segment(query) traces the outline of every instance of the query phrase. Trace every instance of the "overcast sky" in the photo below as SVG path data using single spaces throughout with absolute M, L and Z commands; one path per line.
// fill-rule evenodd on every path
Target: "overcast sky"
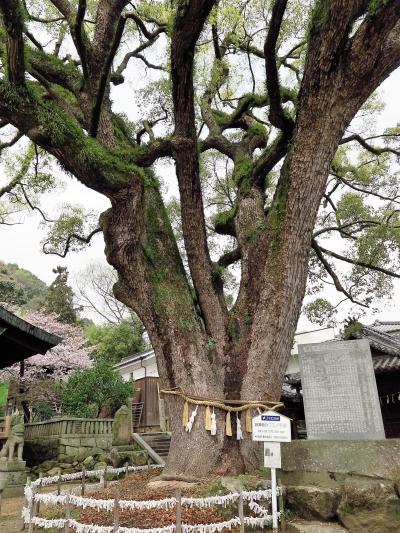
M 41 241 L 45 232 L 40 226 L 40 217 L 34 214 L 26 217 L 24 224 L 12 226 L 0 226 L 0 257 L 2 261 L 15 263 L 31 271 L 48 284 L 55 278 L 52 269 L 59 265 L 66 265 L 71 273 L 71 280 L 90 263 L 95 261 L 105 262 L 103 250 L 104 244 L 101 235 L 96 235 L 91 245 L 82 251 L 70 254 L 64 259 L 56 256 L 46 255 L 41 252 Z M 383 131 L 386 127 L 393 126 L 400 122 L 400 103 L 399 99 L 400 79 L 400 68 L 382 85 L 379 91 L 382 99 L 385 103 L 385 108 L 379 118 L 379 131 Z M 106 198 L 86 188 L 73 179 L 68 179 L 68 186 L 66 190 L 58 195 L 51 194 L 47 200 L 56 204 L 61 204 L 65 202 L 78 202 L 88 208 L 100 212 L 107 208 L 109 204 Z M 363 319 L 366 323 L 376 319 L 385 320 L 400 320 L 400 280 L 395 280 L 395 293 L 393 299 L 381 306 L 381 312 L 374 316 L 370 314 Z M 116 106 L 120 110 L 132 109 L 129 84 L 123 84 L 113 94 Z M 167 181 L 170 192 L 176 190 L 175 179 L 171 172 L 167 172 Z M 309 324 L 303 316 L 299 324 L 299 330 L 314 329 L 318 326 Z M 342 318 L 346 317 L 346 308 L 342 309 Z

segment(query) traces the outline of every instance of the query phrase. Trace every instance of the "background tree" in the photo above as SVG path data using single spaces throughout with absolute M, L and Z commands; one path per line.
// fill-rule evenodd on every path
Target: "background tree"
M 398 128 L 370 134 L 362 125 L 362 115 L 375 110 L 368 98 L 400 63 L 400 2 L 321 0 L 312 1 L 184 0 L 130 3 L 126 0 L 100 0 L 96 2 L 57 0 L 34 1 L 0 0 L 3 21 L 0 96 L 0 120 L 5 129 L 3 151 L 30 140 L 0 193 L 6 201 L 2 213 L 11 212 L 13 203 L 47 212 L 36 204 L 41 182 L 47 191 L 52 185 L 44 166 L 54 158 L 83 184 L 108 198 L 112 207 L 102 214 L 97 228 L 80 207 L 69 207 L 55 220 L 44 248 L 61 256 L 88 243 L 97 232 L 103 231 L 107 260 L 119 274 L 113 293 L 141 318 L 156 352 L 162 387 L 177 387 L 189 394 L 208 398 L 261 399 L 278 400 L 311 267 L 311 279 L 318 284 L 329 280 L 347 300 L 370 306 L 372 294 L 388 289 L 386 276 L 398 276 L 399 227 L 397 160 Z M 197 423 L 189 435 L 181 427 L 181 402 L 167 396 L 173 441 L 165 475 L 202 477 L 211 470 L 226 473 L 258 465 L 258 458 L 248 434 L 241 442 L 225 436 L 222 430 L 213 438 Z M 137 80 L 144 75 L 139 66 L 144 64 L 147 87 L 132 87 L 140 111 L 136 125 L 117 112 L 114 103 L 132 68 Z M 174 225 L 160 181 L 165 170 L 159 160 L 173 158 L 178 183 L 180 218 Z M 240 285 L 234 302 L 226 296 L 226 270 L 240 270 Z M 349 245 L 337 252 L 322 238 L 339 234 Z M 350 266 L 344 277 L 338 274 L 337 261 Z M 206 188 L 213 187 L 215 201 L 209 202 Z M 216 154 L 214 169 L 210 172 L 210 154 Z M 173 229 L 181 231 L 182 243 L 178 242 Z M 218 428 L 223 425 L 223 414 L 218 412 Z
M 68 324 L 72 324 L 76 323 L 78 319 L 77 310 L 74 305 L 74 294 L 72 289 L 68 284 L 68 272 L 66 267 L 59 266 L 52 271 L 56 274 L 56 278 L 49 287 L 45 303 L 45 309 L 47 313 L 54 313 L 58 316 L 60 321 Z
M 85 329 L 85 335 L 89 346 L 94 346 L 94 350 L 93 355 L 96 360 L 103 360 L 113 364 L 119 362 L 122 358 L 136 353 L 142 351 L 146 348 L 146 344 L 143 338 L 143 326 L 137 318 L 135 321 L 129 320 L 123 320 L 118 324 L 89 325 Z
M 127 402 L 128 398 L 132 396 L 133 392 L 133 384 L 130 382 L 124 382 L 120 374 L 104 361 L 99 361 L 96 365 L 89 369 L 83 370 L 77 370 L 70 375 L 63 389 L 63 397 L 62 404 L 63 412 L 70 415 L 81 417 L 98 417 L 103 407 L 111 409 L 111 414 Z
M 101 324 L 90 324 L 85 329 L 85 333 L 89 346 L 95 346 L 94 357 L 113 363 L 119 362 L 122 358 L 143 350 L 149 345 L 144 337 L 144 327 L 137 315 L 120 301 L 116 299 L 113 293 L 113 286 L 117 281 L 117 274 L 111 267 L 97 263 L 92 263 L 81 272 L 75 280 L 77 288 L 77 301 L 81 309 L 101 322 Z

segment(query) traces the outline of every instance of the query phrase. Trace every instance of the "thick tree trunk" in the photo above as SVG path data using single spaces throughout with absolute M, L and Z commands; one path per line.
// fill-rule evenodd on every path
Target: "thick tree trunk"
M 281 388 L 304 295 L 308 272 L 307 266 L 312 231 L 325 184 L 329 164 L 345 126 L 343 116 L 332 117 L 331 121 L 318 131 L 312 127 L 314 114 L 307 113 L 304 118 L 300 117 L 294 137 L 294 147 L 288 155 L 283 170 L 286 182 L 282 202 L 276 201 L 265 220 L 265 230 L 255 234 L 249 245 L 242 245 L 242 286 L 237 305 L 229 315 L 221 314 L 219 324 L 225 323 L 226 334 L 220 344 L 212 338 L 202 315 L 206 302 L 199 309 L 193 296 L 157 186 L 143 183 L 138 179 L 112 197 L 112 208 L 102 218 L 107 258 L 119 273 L 119 282 L 115 289 L 117 297 L 136 311 L 144 322 L 157 356 L 161 388 L 178 388 L 188 395 L 217 400 L 280 400 Z M 182 426 L 183 401 L 180 397 L 165 395 L 172 428 L 172 444 L 164 476 L 203 478 L 211 471 L 223 474 L 235 474 L 260 466 L 261 457 L 249 434 L 245 433 L 243 441 L 237 441 L 235 427 L 236 415 L 232 415 L 233 437 L 225 437 L 225 413 L 218 411 L 217 435 L 213 437 L 204 428 L 205 407 L 199 407 L 192 432 L 187 434 Z M 249 226 L 261 227 L 251 219 L 250 212 L 262 221 L 264 216 L 262 198 L 255 195 L 242 201 L 236 223 L 239 242 Z M 259 265 L 254 259 L 257 249 L 260 253 Z M 327 107 L 327 100 L 320 100 L 320 106 Z

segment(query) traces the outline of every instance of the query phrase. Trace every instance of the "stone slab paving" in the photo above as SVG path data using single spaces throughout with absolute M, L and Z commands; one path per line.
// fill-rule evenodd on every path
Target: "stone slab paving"
M 285 533 L 346 533 L 348 530 L 336 523 L 332 523 L 311 521 L 298 521 L 287 524 L 285 529 Z

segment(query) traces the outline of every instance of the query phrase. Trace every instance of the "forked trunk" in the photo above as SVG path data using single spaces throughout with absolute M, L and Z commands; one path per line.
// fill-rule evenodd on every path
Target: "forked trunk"
M 247 366 L 248 354 L 260 351 L 259 357 L 265 359 L 265 341 L 269 342 L 271 359 L 273 354 L 285 359 L 290 352 L 291 341 L 294 331 L 284 330 L 289 339 L 279 346 L 279 355 L 274 340 L 282 337 L 282 321 L 276 320 L 281 302 L 271 303 L 269 324 L 263 335 L 264 343 L 259 346 L 251 339 L 257 317 L 250 324 L 233 317 L 222 316 L 227 334 L 218 342 L 214 342 L 206 331 L 187 280 L 170 226 L 161 204 L 157 187 L 142 187 L 138 184 L 114 198 L 112 208 L 102 216 L 102 225 L 105 237 L 107 258 L 119 273 L 119 281 L 115 288 L 117 297 L 136 311 L 144 322 L 156 353 L 161 389 L 179 389 L 188 395 L 211 400 L 279 400 L 283 365 L 273 365 L 259 370 L 263 373 L 263 382 L 258 382 L 256 374 L 249 375 Z M 192 431 L 187 433 L 182 424 L 183 401 L 181 397 L 166 394 L 165 398 L 172 432 L 170 453 L 164 475 L 174 477 L 204 478 L 211 471 L 223 474 L 237 474 L 260 466 L 260 457 L 251 441 L 251 434 L 245 432 L 245 414 L 240 416 L 244 440 L 236 440 L 236 414 L 231 414 L 232 436 L 226 436 L 226 413 L 216 408 L 217 434 L 213 437 L 205 428 L 205 406 L 199 406 Z M 255 385 L 243 392 L 243 383 L 253 380 Z M 189 416 L 195 406 L 190 405 Z M 300 308 L 297 304 L 297 315 Z

